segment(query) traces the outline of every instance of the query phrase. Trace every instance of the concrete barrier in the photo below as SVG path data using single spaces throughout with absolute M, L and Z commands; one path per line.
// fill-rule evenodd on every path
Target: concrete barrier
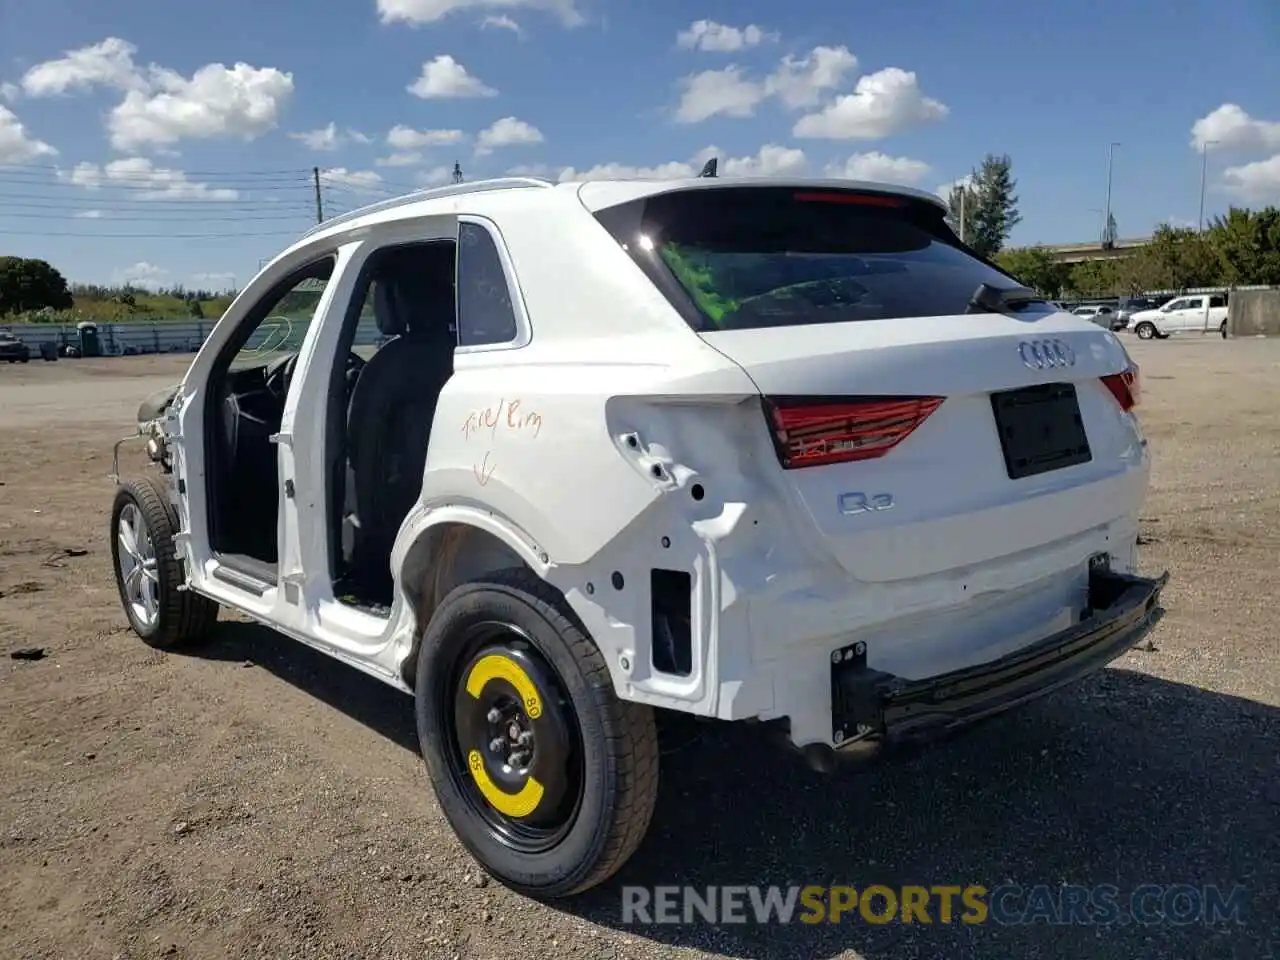
M 1235 337 L 1264 336 L 1280 336 L 1280 288 L 1257 290 L 1236 290 L 1231 293 L 1228 302 L 1228 335 Z

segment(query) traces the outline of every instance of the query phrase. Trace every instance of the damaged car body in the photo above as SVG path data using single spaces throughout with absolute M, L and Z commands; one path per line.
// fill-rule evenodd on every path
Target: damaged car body
M 138 417 L 157 474 L 120 483 L 112 515 L 113 557 L 124 610 L 141 638 L 166 650 L 199 641 L 226 605 L 413 696 L 423 756 L 441 807 L 471 854 L 498 879 L 535 897 L 569 896 L 607 880 L 637 848 L 652 815 L 658 776 L 655 711 L 771 724 L 819 768 L 858 748 L 968 723 L 1043 695 L 1116 659 L 1156 623 L 1165 577 L 1139 576 L 1135 540 L 1151 462 L 1136 416 L 1140 376 L 1117 337 L 1042 300 L 958 241 L 937 198 L 911 189 L 851 181 L 711 179 L 559 183 L 513 178 L 438 188 L 364 208 L 322 223 L 267 265 L 227 310 L 178 387 L 147 399 Z

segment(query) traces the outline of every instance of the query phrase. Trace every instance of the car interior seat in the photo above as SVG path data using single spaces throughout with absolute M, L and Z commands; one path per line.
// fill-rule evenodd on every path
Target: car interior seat
M 452 374 L 456 329 L 452 256 L 423 258 L 421 250 L 405 250 L 401 269 L 392 254 L 374 284 L 375 317 L 380 333 L 390 338 L 363 367 L 352 393 L 347 424 L 348 473 L 346 514 L 343 521 L 343 552 L 362 599 L 387 605 L 391 599 L 390 553 L 400 525 L 420 494 L 431 428 L 439 394 Z

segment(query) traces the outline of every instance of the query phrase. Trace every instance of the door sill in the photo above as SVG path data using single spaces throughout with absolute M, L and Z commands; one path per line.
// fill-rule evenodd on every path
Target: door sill
M 243 555 L 233 554 L 214 554 L 218 564 L 212 572 L 214 578 L 260 597 L 278 585 L 278 570 L 276 565 Z

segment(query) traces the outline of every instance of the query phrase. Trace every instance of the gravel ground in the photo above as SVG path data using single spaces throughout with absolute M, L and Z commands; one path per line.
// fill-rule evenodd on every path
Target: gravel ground
M 128 633 L 114 589 L 106 540 L 110 452 L 143 395 L 175 379 L 187 357 L 85 360 L 0 368 L 0 958 L 285 957 L 437 958 L 886 957 L 1280 957 L 1280 648 L 1271 608 L 1280 532 L 1280 341 L 1194 340 L 1132 344 L 1145 375 L 1144 420 L 1157 460 L 1144 527 L 1143 568 L 1172 571 L 1167 616 L 1148 644 L 1097 676 L 946 743 L 824 778 L 762 743 L 746 728 L 679 724 L 667 739 L 658 812 L 648 840 L 615 882 L 565 906 L 541 906 L 484 879 L 443 822 L 418 759 L 409 699 L 264 629 L 228 618 L 199 654 L 159 655 Z M 1245 924 L 1057 926 L 870 924 L 855 918 L 838 925 L 627 925 L 621 921 L 622 884 L 982 884 L 1007 884 L 1115 884 L 1123 898 L 1144 883 L 1248 888 Z M 45 659 L 14 661 L 9 652 L 42 646 Z

